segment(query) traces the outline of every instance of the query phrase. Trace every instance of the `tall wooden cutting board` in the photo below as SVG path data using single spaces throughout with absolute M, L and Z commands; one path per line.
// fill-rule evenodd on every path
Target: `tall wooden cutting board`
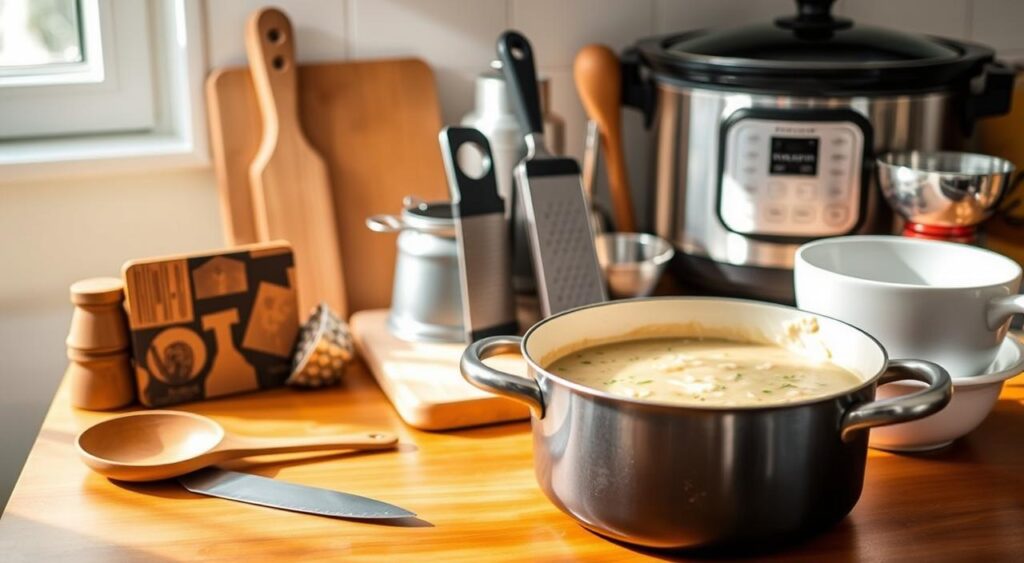
M 302 127 L 314 149 L 324 158 L 328 168 L 344 272 L 349 314 L 361 310 L 389 306 L 396 251 L 394 235 L 370 232 L 363 222 L 368 215 L 399 212 L 404 195 L 414 195 L 425 200 L 448 200 L 447 185 L 437 141 L 441 120 L 433 73 L 425 63 L 415 58 L 358 62 L 334 62 L 298 66 L 299 111 Z M 259 147 L 263 127 L 249 68 L 240 67 L 213 71 L 206 85 L 213 154 L 219 187 L 226 242 L 232 245 L 257 241 L 248 171 Z
M 324 301 L 339 315 L 348 316 L 340 249 L 329 179 L 324 161 L 310 145 L 298 122 L 297 74 L 295 68 L 295 45 L 293 29 L 286 15 L 276 8 L 265 8 L 252 13 L 247 24 L 246 46 L 263 125 L 263 137 L 257 153 L 249 168 L 249 179 L 257 232 L 261 241 L 287 239 L 293 246 L 300 313 L 305 315 Z

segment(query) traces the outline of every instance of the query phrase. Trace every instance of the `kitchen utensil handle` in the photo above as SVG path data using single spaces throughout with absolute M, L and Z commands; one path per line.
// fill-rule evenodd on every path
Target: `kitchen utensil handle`
M 598 123 L 605 156 L 609 188 L 613 201 L 613 214 L 617 230 L 631 233 L 636 230 L 626 162 L 622 141 L 621 112 L 622 77 L 619 59 L 611 49 L 604 45 L 592 44 L 582 48 L 576 56 L 573 69 L 574 79 L 587 115 Z
M 309 451 L 338 450 L 373 450 L 394 448 L 399 441 L 393 434 L 372 432 L 359 434 L 289 438 L 256 438 L 232 436 L 227 438 L 217 450 L 219 454 L 234 457 Z
M 505 353 L 519 353 L 522 337 L 501 335 L 485 338 L 471 343 L 463 353 L 460 363 L 460 370 L 466 380 L 475 386 L 485 391 L 508 397 L 528 405 L 536 419 L 544 418 L 544 403 L 542 391 L 535 380 L 525 377 L 509 374 L 485 365 L 482 360 L 492 356 Z
M 282 129 L 299 127 L 295 118 L 298 114 L 297 73 L 295 61 L 294 32 L 288 17 L 280 10 L 275 8 L 266 8 L 254 12 L 248 20 L 245 41 L 254 86 L 259 94 L 257 98 L 265 130 L 264 137 L 277 138 L 276 133 Z
M 457 217 L 461 218 L 498 213 L 504 213 L 505 203 L 498 193 L 492 155 L 489 143 L 485 134 L 474 128 L 452 126 L 443 128 L 439 135 L 443 161 L 449 183 L 450 193 Z M 474 178 L 464 171 L 459 160 L 458 151 L 466 144 L 476 147 L 480 160 L 481 174 Z
M 521 127 L 526 134 L 541 134 L 543 130 L 542 114 L 540 110 L 539 93 L 533 55 L 530 43 L 522 34 L 511 30 L 503 33 L 498 39 L 497 52 L 502 64 L 507 86 Z
M 372 231 L 382 233 L 388 233 L 399 232 L 405 228 L 403 221 L 399 218 L 393 215 L 383 214 L 369 216 L 365 221 L 366 226 Z
M 997 330 L 1015 314 L 1024 314 L 1024 295 L 1016 294 L 1007 296 L 996 298 L 989 302 L 987 314 L 987 325 L 990 330 Z
M 846 412 L 841 422 L 841 436 L 844 441 L 848 441 L 854 437 L 858 431 L 920 419 L 942 410 L 949 402 L 952 396 L 952 383 L 948 372 L 939 365 L 923 360 L 891 360 L 886 371 L 879 379 L 879 385 L 902 380 L 916 380 L 928 384 L 927 389 L 906 395 L 855 405 Z

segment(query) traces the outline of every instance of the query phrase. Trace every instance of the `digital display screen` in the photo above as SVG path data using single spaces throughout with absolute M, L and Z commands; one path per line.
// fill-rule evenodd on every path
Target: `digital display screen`
M 772 175 L 801 175 L 814 176 L 817 172 L 818 150 L 819 138 L 771 137 L 770 165 L 769 170 Z

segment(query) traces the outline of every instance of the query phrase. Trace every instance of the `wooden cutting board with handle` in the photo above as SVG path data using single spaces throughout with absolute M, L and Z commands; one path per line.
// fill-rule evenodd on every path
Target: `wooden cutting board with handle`
M 326 165 L 340 255 L 344 268 L 344 285 L 347 298 L 347 315 L 359 310 L 389 307 L 395 258 L 395 235 L 370 232 L 363 223 L 368 215 L 398 212 L 405 194 L 429 201 L 448 200 L 447 185 L 437 140 L 441 117 L 432 69 L 419 59 L 391 59 L 386 60 L 320 63 L 296 66 L 298 122 L 313 149 L 322 156 Z M 212 150 L 218 182 L 226 241 L 231 245 L 259 241 L 250 182 L 250 166 L 257 156 L 264 127 L 250 70 L 244 67 L 218 69 L 209 76 L 206 86 Z M 290 32 L 285 41 L 293 41 Z
M 278 9 L 263 9 L 252 14 L 247 23 L 246 47 L 263 125 L 261 142 L 249 169 L 249 184 L 256 235 L 260 241 L 286 239 L 292 244 L 296 265 L 296 278 L 300 315 L 306 315 L 322 300 L 341 315 L 348 316 L 340 250 L 326 165 L 307 140 L 298 119 L 297 74 L 295 68 L 294 32 L 288 18 Z

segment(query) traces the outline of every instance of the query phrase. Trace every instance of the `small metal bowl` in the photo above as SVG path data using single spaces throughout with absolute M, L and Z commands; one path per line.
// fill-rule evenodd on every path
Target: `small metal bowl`
M 671 244 L 662 238 L 647 233 L 605 233 L 595 237 L 595 245 L 599 261 L 612 298 L 623 298 L 648 296 L 652 293 L 663 273 L 666 265 L 675 253 Z
M 1015 167 L 1010 161 L 988 155 L 959 152 L 932 152 L 910 151 L 884 154 L 876 160 L 880 188 L 893 209 L 909 221 L 920 224 L 945 227 L 970 227 L 982 222 L 990 216 L 1005 190 L 1009 188 Z

